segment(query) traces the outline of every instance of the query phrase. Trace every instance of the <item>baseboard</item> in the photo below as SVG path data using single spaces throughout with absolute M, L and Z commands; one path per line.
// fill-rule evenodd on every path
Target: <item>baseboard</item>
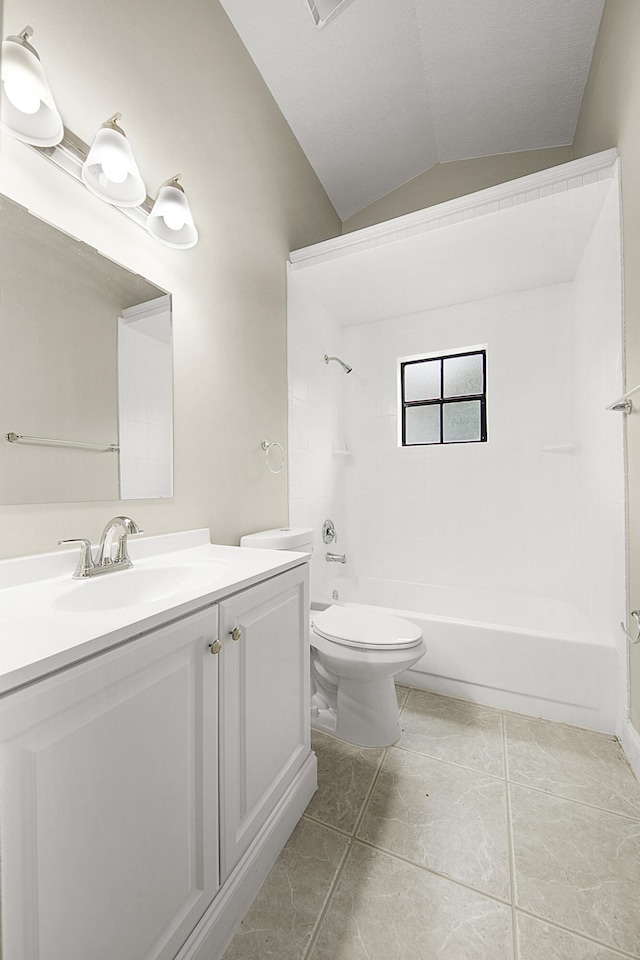
M 618 736 L 628 761 L 636 777 L 640 780 L 640 735 L 633 726 L 629 719 L 625 719 L 618 731 Z
M 175 960 L 220 960 L 231 940 L 238 924 L 242 920 L 317 788 L 317 765 L 315 753 L 311 753 L 271 815 L 231 874 L 224 883 L 209 908 L 177 955 Z

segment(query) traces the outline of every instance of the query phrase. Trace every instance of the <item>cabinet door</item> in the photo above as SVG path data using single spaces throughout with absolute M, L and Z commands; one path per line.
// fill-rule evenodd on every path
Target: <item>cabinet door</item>
M 217 656 L 212 656 L 207 646 L 217 638 L 217 610 L 213 607 L 160 629 L 35 684 L 0 701 L 0 751 L 3 960 L 155 960 L 172 958 L 213 898 L 217 888 Z
M 305 564 L 221 602 L 220 607 L 220 636 L 223 640 L 220 669 L 220 705 L 221 876 L 225 879 L 263 825 L 310 752 L 309 717 L 308 566 Z M 237 627 L 239 639 L 234 641 L 231 634 Z

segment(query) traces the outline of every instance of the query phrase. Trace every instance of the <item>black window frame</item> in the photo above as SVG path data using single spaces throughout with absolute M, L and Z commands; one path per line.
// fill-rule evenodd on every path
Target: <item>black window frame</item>
M 427 354 L 404 361 L 400 360 L 400 396 L 402 423 L 401 438 L 403 447 L 433 446 L 487 442 L 487 415 L 486 404 L 487 382 L 487 363 L 486 348 L 449 353 L 437 354 Z M 444 360 L 467 356 L 482 356 L 482 392 L 451 397 L 444 397 Z M 480 438 L 476 440 L 461 440 L 445 441 L 444 436 L 444 407 L 448 404 L 475 400 L 480 401 Z M 405 368 L 428 361 L 440 361 L 440 397 L 425 400 L 405 401 Z M 406 409 L 427 406 L 438 406 L 440 411 L 440 440 L 416 443 L 406 443 Z

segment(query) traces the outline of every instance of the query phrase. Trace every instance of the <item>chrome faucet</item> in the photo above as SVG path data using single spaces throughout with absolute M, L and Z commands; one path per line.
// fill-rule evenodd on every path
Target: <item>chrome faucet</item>
M 346 563 L 346 554 L 337 554 L 326 551 L 325 558 L 327 562 L 336 562 L 344 564 Z
M 110 520 L 105 527 L 102 534 L 96 561 L 96 567 L 106 567 L 118 565 L 122 568 L 132 567 L 132 563 L 128 555 L 127 546 L 127 535 L 138 534 L 142 532 L 136 523 L 128 517 L 119 516 Z M 116 556 L 112 557 L 114 539 L 117 545 Z
M 81 555 L 72 577 L 76 579 L 83 579 L 101 574 L 129 568 L 133 566 L 127 550 L 127 536 L 143 532 L 131 518 L 119 516 L 110 520 L 104 528 L 101 538 L 96 559 L 93 558 L 90 540 L 78 538 L 59 540 L 58 544 L 77 543 L 81 545 Z M 117 545 L 115 557 L 113 555 L 114 540 Z

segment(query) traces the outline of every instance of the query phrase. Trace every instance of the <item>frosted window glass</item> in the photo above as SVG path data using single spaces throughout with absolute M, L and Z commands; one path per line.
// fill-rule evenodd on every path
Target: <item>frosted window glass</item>
M 454 442 L 477 441 L 481 440 L 481 405 L 479 400 L 463 401 L 445 404 L 443 412 L 443 443 Z
M 482 355 L 451 357 L 444 360 L 444 397 L 466 396 L 483 393 L 483 370 Z
M 405 445 L 436 443 L 440 443 L 440 404 L 407 408 L 405 412 Z
M 405 402 L 420 400 L 438 399 L 441 395 L 440 391 L 441 387 L 440 359 L 408 364 L 404 365 L 404 398 Z

